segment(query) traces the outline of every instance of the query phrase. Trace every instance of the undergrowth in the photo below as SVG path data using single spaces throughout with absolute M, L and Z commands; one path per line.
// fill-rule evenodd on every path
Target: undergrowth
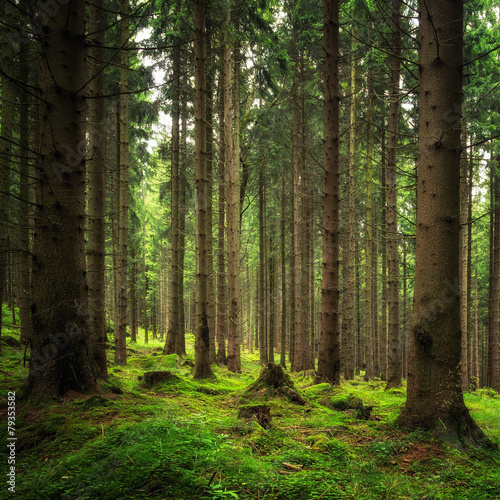
M 377 380 L 367 383 L 359 379 L 333 387 L 328 384 L 313 385 L 312 373 L 290 374 L 296 388 L 307 402 L 299 406 L 277 396 L 267 401 L 272 419 L 267 430 L 254 420 L 238 418 L 238 411 L 246 388 L 259 377 L 260 367 L 257 355 L 243 352 L 243 374 L 232 374 L 222 367 L 214 367 L 215 378 L 196 382 L 192 376 L 192 336 L 188 336 L 188 357 L 162 356 L 163 343 L 158 340 L 131 345 L 127 366 L 114 367 L 110 353 L 109 376 L 99 395 L 68 394 L 43 407 L 18 403 L 17 410 L 16 496 L 27 500 L 146 499 L 208 500 L 224 499 L 315 500 L 340 499 L 365 500 L 394 499 L 500 499 L 500 459 L 498 453 L 473 450 L 467 454 L 448 449 L 422 431 L 408 433 L 397 427 L 396 419 L 405 399 L 405 387 L 384 391 L 384 382 Z M 494 442 L 500 443 L 500 396 L 488 388 L 465 394 L 466 403 L 475 419 Z M 0 385 L 0 393 L 4 401 L 8 391 L 19 390 L 28 370 L 23 365 L 23 348 L 3 347 L 0 359 L 4 372 Z M 147 370 L 168 370 L 179 377 L 145 390 L 139 378 Z M 369 419 L 361 418 L 352 401 L 372 407 Z M 18 338 L 18 330 L 5 328 L 3 334 Z M 339 403 L 344 404 L 345 410 L 338 411 Z

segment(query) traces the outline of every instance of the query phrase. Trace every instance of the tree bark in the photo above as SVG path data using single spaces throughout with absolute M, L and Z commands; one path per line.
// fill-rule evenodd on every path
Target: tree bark
M 1 7 L 4 21 L 2 28 L 0 47 L 1 52 L 3 73 L 2 78 L 2 102 L 0 148 L 0 275 L 0 312 L 4 297 L 4 291 L 7 287 L 7 272 L 9 257 L 9 222 L 10 216 L 9 207 L 10 203 L 11 165 L 14 107 L 13 108 L 14 93 L 13 84 L 10 78 L 15 78 L 13 45 L 10 36 L 14 25 L 13 6 L 8 2 Z M 2 318 L 0 314 L 0 337 L 2 329 Z
M 373 378 L 374 374 L 373 357 L 374 318 L 373 309 L 374 304 L 373 299 L 373 283 L 374 271 L 372 268 L 374 261 L 372 256 L 373 252 L 373 227 L 374 223 L 373 216 L 373 161 L 372 157 L 373 151 L 373 91 L 372 72 L 371 70 L 368 79 L 368 112 L 367 127 L 366 192 L 365 251 L 365 260 L 366 264 L 365 279 L 365 328 L 366 350 L 366 363 L 365 380 L 369 380 Z
M 324 136 L 323 155 L 324 159 L 323 194 L 323 221 L 322 226 L 323 252 L 321 321 L 321 332 L 317 376 L 317 380 L 327 380 L 338 385 L 340 378 L 339 319 L 339 95 L 339 9 L 338 0 L 324 0 L 323 20 L 324 46 Z
M 386 389 L 400 386 L 402 377 L 401 362 L 399 308 L 399 276 L 398 243 L 397 187 L 397 156 L 400 89 L 401 39 L 400 19 L 401 11 L 401 0 L 392 0 L 392 49 L 391 58 L 390 97 L 388 138 L 386 177 L 387 193 L 387 204 L 388 280 L 388 348 Z
M 20 324 L 21 329 L 20 338 L 21 343 L 27 343 L 31 336 L 31 281 L 30 277 L 31 263 L 31 253 L 30 236 L 32 223 L 30 219 L 31 185 L 32 162 L 30 158 L 30 138 L 32 129 L 30 121 L 31 104 L 29 93 L 21 93 L 20 103 L 19 138 L 21 149 L 21 155 L 19 167 L 19 195 L 20 199 L 19 210 L 19 256 L 18 260 L 19 270 L 19 284 L 18 293 Z M 19 58 L 19 79 L 24 88 L 28 88 L 30 81 L 29 51 L 30 43 L 25 43 L 20 47 Z M 28 22 L 27 16 L 23 17 L 23 22 Z
M 225 194 L 225 149 L 224 108 L 225 74 L 224 57 L 224 52 L 222 49 L 221 61 L 222 63 L 219 78 L 219 107 L 220 111 L 219 116 L 219 136 L 220 146 L 219 150 L 218 193 L 218 260 L 217 283 L 217 316 L 216 335 L 218 347 L 217 352 L 217 363 L 220 365 L 227 365 L 225 342 L 227 322 L 226 318 L 227 304 L 226 298 L 227 294 L 226 278 L 225 237 L 225 207 L 226 203 Z
M 88 232 L 87 263 L 89 310 L 92 324 L 91 328 L 94 346 L 94 357 L 102 378 L 107 377 L 105 306 L 105 202 L 106 193 L 105 180 L 106 156 L 106 124 L 104 90 L 105 79 L 104 62 L 105 56 L 104 41 L 104 0 L 98 0 L 89 6 L 89 19 L 88 30 L 90 34 L 90 45 L 88 52 L 89 83 L 88 88 L 88 126 L 89 154 L 87 162 L 88 168 Z
M 120 88 L 120 108 L 119 119 L 120 123 L 119 146 L 120 157 L 119 194 L 118 228 L 117 259 L 117 318 L 118 324 L 115 328 L 115 350 L 114 363 L 122 365 L 127 364 L 126 339 L 127 315 L 127 268 L 128 262 L 127 258 L 128 222 L 128 197 L 129 143 L 128 132 L 129 98 L 128 94 L 129 84 L 129 50 L 121 50 Z M 121 37 L 121 46 L 126 48 L 129 38 L 129 5 L 128 0 L 121 0 L 121 19 L 120 23 Z
M 232 60 L 231 47 L 229 41 L 229 34 L 226 33 L 225 62 L 225 104 L 224 123 L 226 152 L 225 152 L 227 171 L 227 225 L 228 239 L 227 243 L 228 261 L 228 294 L 229 310 L 228 353 L 227 358 L 229 371 L 240 372 L 241 368 L 239 333 L 240 309 L 238 283 L 239 272 L 240 222 L 240 200 L 239 129 L 239 52 L 237 45 L 234 54 L 234 100 L 232 89 Z M 234 135 L 233 132 L 233 108 L 234 110 Z M 226 16 L 230 16 L 230 8 Z
M 429 429 L 435 435 L 444 439 L 453 446 L 462 447 L 465 441 L 478 445 L 491 444 L 473 420 L 464 403 L 461 387 L 459 366 L 460 360 L 460 334 L 458 280 L 459 272 L 459 201 L 462 58 L 463 36 L 463 2 L 447 0 L 432 4 L 421 0 L 419 4 L 420 20 L 418 40 L 420 48 L 419 55 L 420 78 L 419 97 L 419 116 L 416 263 L 413 320 L 406 405 L 399 419 L 405 427 Z
M 461 158 L 460 173 L 460 272 L 459 276 L 460 298 L 460 319 L 461 341 L 461 361 L 460 365 L 462 390 L 466 392 L 469 388 L 469 379 L 467 358 L 468 356 L 468 327 L 467 323 L 468 319 L 468 296 L 467 291 L 468 273 L 468 264 L 467 235 L 468 237 L 467 210 L 468 191 L 467 188 L 467 157 Z
M 350 65 L 350 83 L 349 130 L 349 145 L 346 177 L 345 210 L 345 238 L 343 266 L 343 295 L 342 318 L 342 335 L 345 348 L 344 357 L 344 377 L 349 380 L 354 378 L 352 342 L 356 334 L 355 313 L 355 298 L 356 244 L 355 227 L 356 223 L 355 204 L 355 191 L 356 149 L 355 145 L 356 135 L 356 60 L 352 53 Z M 373 364 L 373 348 L 371 352 L 367 353 L 367 367 L 369 359 Z M 351 51 L 353 54 L 356 45 L 352 36 L 351 41 Z M 370 330 L 370 339 L 373 340 L 373 330 Z M 370 306 L 371 304 L 371 285 L 370 287 Z M 373 343 L 366 343 L 372 347 Z
M 163 354 L 175 354 L 182 355 L 178 338 L 181 334 L 180 330 L 179 285 L 179 241 L 180 237 L 179 226 L 179 171 L 180 149 L 180 89 L 181 67 L 181 49 L 179 37 L 175 37 L 172 58 L 172 70 L 173 88 L 171 116 L 172 120 L 171 157 L 171 246 L 172 250 L 171 261 L 170 305 L 169 310 L 169 324 Z M 175 8 L 175 16 L 180 15 L 181 1 L 177 0 Z
M 97 367 L 94 360 L 92 348 L 85 269 L 84 227 L 85 215 L 85 156 L 86 152 L 84 87 L 86 79 L 85 64 L 85 5 L 83 0 L 60 5 L 54 16 L 41 16 L 40 36 L 43 41 L 43 55 L 39 60 L 40 117 L 39 154 L 37 158 L 37 199 L 33 245 L 33 299 L 32 312 L 33 334 L 30 340 L 31 352 L 28 377 L 23 388 L 24 396 L 40 399 L 64 394 L 68 390 L 84 391 L 96 389 Z
M 196 213 L 196 281 L 195 290 L 196 294 L 195 305 L 196 315 L 195 338 L 195 366 L 194 379 L 202 379 L 213 376 L 210 361 L 210 337 L 208 317 L 209 288 L 208 237 L 208 190 L 206 156 L 206 72 L 205 27 L 206 5 L 205 0 L 194 0 L 194 27 L 195 93 L 195 133 L 194 142 Z
M 492 280 L 491 313 L 490 326 L 488 344 L 488 386 L 500 392 L 500 373 L 499 350 L 500 322 L 500 175 L 495 171 L 494 176 L 493 190 L 494 192 L 494 206 L 493 215 L 494 219 L 493 230 L 493 276 Z

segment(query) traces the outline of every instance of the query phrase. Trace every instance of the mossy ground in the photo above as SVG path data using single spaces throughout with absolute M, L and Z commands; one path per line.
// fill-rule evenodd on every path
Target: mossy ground
M 110 355 L 110 378 L 99 397 L 73 393 L 42 407 L 19 403 L 17 407 L 16 496 L 25 499 L 130 499 L 222 499 L 226 498 L 284 500 L 367 499 L 500 499 L 500 458 L 497 452 L 475 451 L 468 455 L 446 448 L 422 432 L 408 433 L 394 425 L 405 396 L 405 387 L 384 392 L 384 383 L 376 380 L 367 384 L 358 379 L 335 388 L 327 384 L 313 385 L 312 375 L 291 374 L 292 381 L 307 402 L 303 407 L 278 397 L 265 402 L 271 407 L 272 425 L 264 430 L 255 421 L 238 419 L 238 409 L 246 389 L 258 376 L 261 368 L 256 354 L 242 353 L 243 372 L 235 375 L 220 367 L 214 367 L 215 378 L 200 382 L 192 379 L 193 369 L 174 356 L 161 356 L 161 341 L 153 341 L 147 346 L 138 341 L 125 367 L 114 366 Z M 474 417 L 494 442 L 500 443 L 500 395 L 484 389 L 466 395 L 466 402 Z M 0 394 L 4 401 L 8 391 L 19 389 L 26 374 L 22 349 L 4 347 L 0 359 L 1 366 L 9 375 L 1 374 Z M 145 371 L 166 369 L 181 377 L 148 390 L 141 386 L 138 377 Z M 336 411 L 331 403 L 351 397 L 374 407 L 369 420 L 358 419 L 355 410 Z M 3 333 L 18 336 L 16 329 Z M 0 497 L 7 493 L 5 482 Z

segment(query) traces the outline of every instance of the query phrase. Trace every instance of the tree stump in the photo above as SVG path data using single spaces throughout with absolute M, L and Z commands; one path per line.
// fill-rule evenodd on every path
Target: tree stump
M 145 372 L 142 378 L 142 384 L 148 388 L 152 388 L 155 385 L 161 382 L 168 381 L 177 380 L 181 380 L 175 375 L 169 371 L 152 371 L 150 372 Z
M 259 378 L 245 390 L 244 398 L 257 399 L 265 399 L 270 397 L 283 396 L 292 402 L 300 405 L 304 405 L 305 401 L 295 388 L 293 383 L 288 375 L 284 371 L 282 367 L 277 364 L 269 363 L 262 368 Z

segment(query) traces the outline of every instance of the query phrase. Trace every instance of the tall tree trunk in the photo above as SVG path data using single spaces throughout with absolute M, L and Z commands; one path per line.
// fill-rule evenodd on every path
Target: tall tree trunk
M 15 23 L 13 13 L 13 5 L 8 1 L 1 7 L 4 21 L 2 28 L 0 45 L 3 71 L 2 78 L 2 102 L 0 148 L 0 337 L 2 329 L 2 322 L 1 309 L 4 299 L 4 291 L 7 285 L 7 273 L 9 249 L 9 221 L 10 217 L 9 208 L 9 195 L 11 180 L 11 164 L 14 108 L 13 104 L 14 98 L 14 92 L 12 80 L 15 79 L 13 44 L 11 40 L 11 31 Z
M 107 377 L 106 345 L 107 341 L 105 319 L 105 205 L 106 131 L 106 124 L 104 90 L 105 79 L 104 62 L 105 56 L 104 41 L 104 0 L 99 0 L 89 5 L 89 22 L 88 29 L 91 37 L 88 52 L 89 83 L 88 88 L 88 126 L 89 154 L 87 162 L 88 168 L 88 230 L 87 265 L 89 308 L 94 349 L 94 357 L 100 373 L 100 377 Z
M 386 178 L 385 139 L 385 134 L 384 132 L 382 137 L 381 182 L 381 233 L 380 237 L 381 241 L 382 283 L 381 319 L 380 324 L 380 333 L 381 373 L 381 379 L 385 381 L 387 380 L 387 318 L 387 229 L 387 195 L 385 187 Z
M 18 259 L 19 271 L 19 282 L 18 293 L 20 324 L 20 339 L 23 344 L 29 341 L 31 334 L 31 282 L 30 278 L 31 260 L 30 238 L 31 228 L 30 213 L 31 191 L 30 187 L 31 181 L 31 162 L 29 157 L 31 128 L 30 119 L 30 98 L 28 93 L 21 93 L 20 103 L 19 138 L 20 145 L 19 176 L 19 195 L 20 199 L 19 210 L 19 255 Z M 26 90 L 30 83 L 30 68 L 28 58 L 30 44 L 26 43 L 21 46 L 19 54 L 19 80 Z
M 473 375 L 473 385 L 477 390 L 481 385 L 479 365 L 479 313 L 478 286 L 478 280 L 477 265 L 476 263 L 475 274 L 474 287 L 475 291 L 474 300 L 474 326 L 473 349 L 472 371 Z M 477 248 L 476 250 L 476 262 L 477 260 Z
M 218 260 L 217 283 L 217 330 L 216 334 L 218 347 L 217 352 L 217 363 L 220 365 L 227 365 L 225 342 L 227 321 L 226 316 L 227 305 L 226 296 L 227 296 L 225 254 L 225 207 L 226 203 L 225 194 L 225 149 L 224 106 L 225 67 L 222 63 L 219 78 L 219 138 L 220 146 L 219 150 L 218 193 Z M 221 58 L 223 64 L 224 51 L 222 50 Z
M 494 182 L 493 186 L 494 196 L 494 208 L 493 215 L 494 219 L 493 230 L 493 270 L 491 306 L 491 315 L 489 336 L 488 343 L 488 386 L 500 392 L 499 340 L 500 330 L 500 174 L 496 171 L 494 174 Z M 494 168 L 492 163 L 492 169 Z
M 130 315 L 130 338 L 131 342 L 137 342 L 137 273 L 137 252 L 134 242 L 131 246 L 130 254 L 131 260 L 130 270 L 131 274 L 129 282 L 129 297 L 128 302 L 130 305 L 129 309 Z
M 276 336 L 275 331 L 275 305 L 276 301 L 275 292 L 275 260 L 274 251 L 273 228 L 271 225 L 270 235 L 268 239 L 269 243 L 269 249 L 267 261 L 268 262 L 269 300 L 269 330 L 268 351 L 268 355 L 267 357 L 269 361 L 274 364 L 274 356 L 275 340 Z
M 468 263 L 467 259 L 468 255 L 467 242 L 468 231 L 467 218 L 467 202 L 468 198 L 467 179 L 467 157 L 461 158 L 460 177 L 460 272 L 459 276 L 460 284 L 460 320 L 461 342 L 461 361 L 460 366 L 462 391 L 467 391 L 469 388 L 469 379 L 467 358 L 468 356 L 468 327 L 467 323 L 468 317 L 468 302 L 467 289 L 468 277 L 467 273 L 468 269 Z
M 39 154 L 36 165 L 38 196 L 37 200 L 33 246 L 33 302 L 32 309 L 33 333 L 30 340 L 31 352 L 28 377 L 23 388 L 24 396 L 40 398 L 61 395 L 70 390 L 82 391 L 95 389 L 98 370 L 93 357 L 85 275 L 84 225 L 85 215 L 85 107 L 84 90 L 86 78 L 85 65 L 85 6 L 83 0 L 60 5 L 53 16 L 40 16 L 39 34 L 43 42 L 43 55 L 39 60 L 40 117 Z
M 259 310 L 260 314 L 259 323 L 260 327 L 259 334 L 260 358 L 260 364 L 265 365 L 268 361 L 268 352 L 266 348 L 266 338 L 267 334 L 265 309 L 267 297 L 265 283 L 265 247 L 266 243 L 265 238 L 265 223 L 264 182 L 264 175 L 263 171 L 264 167 L 264 163 L 261 161 L 259 169 L 259 283 L 260 295 Z
M 118 233 L 117 278 L 118 312 L 117 316 L 118 324 L 115 330 L 116 334 L 115 343 L 115 354 L 114 359 L 115 363 L 123 365 L 127 363 L 126 356 L 127 296 L 127 274 L 128 204 L 128 187 L 129 153 L 128 122 L 129 98 L 128 94 L 129 84 L 129 50 L 121 50 L 120 92 L 120 131 L 119 140 L 120 162 L 119 191 Z M 126 48 L 129 38 L 129 0 L 121 0 L 121 19 L 120 23 L 121 35 L 121 46 Z
M 401 365 L 399 311 L 399 277 L 398 244 L 397 195 L 397 155 L 400 91 L 401 33 L 400 24 L 401 0 L 392 0 L 392 44 L 390 90 L 390 99 L 386 177 L 387 191 L 387 230 L 388 252 L 388 361 L 386 389 L 401 386 Z
M 194 140 L 196 215 L 196 283 L 195 287 L 196 295 L 195 303 L 196 315 L 195 338 L 195 369 L 194 378 L 199 379 L 207 378 L 213 375 L 210 363 L 210 337 L 208 317 L 209 285 L 208 218 L 208 193 L 206 147 L 206 67 L 205 28 L 206 5 L 205 0 L 194 0 L 194 27 L 195 89 L 195 136 Z
M 324 136 L 323 153 L 324 157 L 323 166 L 324 170 L 323 183 L 323 257 L 322 280 L 321 330 L 317 377 L 318 381 L 325 379 L 338 385 L 340 378 L 339 319 L 339 9 L 338 0 L 324 0 L 323 20 L 324 46 Z
M 187 205 L 186 201 L 188 181 L 186 177 L 187 151 L 187 104 L 186 99 L 182 99 L 181 114 L 181 140 L 180 169 L 182 173 L 179 176 L 179 234 L 178 286 L 179 332 L 177 338 L 178 345 L 175 350 L 184 356 L 186 354 L 185 335 L 186 324 L 185 318 L 184 281 L 185 258 L 186 250 L 186 221 Z
M 298 130 L 299 121 L 298 102 L 298 94 L 297 75 L 294 71 L 291 94 L 292 104 L 292 146 L 291 150 L 292 170 L 292 184 L 291 188 L 292 218 L 291 224 L 292 246 L 291 253 L 292 257 L 293 287 L 292 311 L 293 325 L 293 357 L 291 360 L 291 370 L 296 371 L 303 369 L 301 363 L 301 352 L 303 349 L 303 336 L 300 311 L 300 254 L 299 231 L 299 153 L 298 145 L 299 143 Z M 295 27 L 293 29 L 293 40 L 294 52 L 296 52 L 297 40 L 297 31 Z
M 179 226 L 179 172 L 180 150 L 180 95 L 181 61 L 181 47 L 179 37 L 175 37 L 172 58 L 172 70 L 173 88 L 171 117 L 172 121 L 171 156 L 171 246 L 172 250 L 171 261 L 171 273 L 169 315 L 169 322 L 163 354 L 174 354 L 183 355 L 179 351 L 180 343 L 178 338 L 181 334 L 179 299 L 179 241 L 180 237 Z M 181 1 L 177 0 L 174 13 L 176 19 L 180 12 L 181 6 Z
M 240 200 L 239 129 L 239 71 L 240 59 L 238 44 L 236 44 L 234 52 L 234 100 L 232 90 L 232 67 L 231 47 L 229 43 L 229 34 L 226 34 L 225 62 L 225 104 L 224 123 L 226 152 L 225 152 L 227 171 L 227 225 L 228 239 L 227 243 L 228 259 L 228 292 L 229 314 L 228 349 L 228 369 L 233 372 L 240 372 L 241 366 L 239 336 L 240 309 L 238 284 L 239 272 L 240 222 Z M 234 110 L 234 135 L 232 120 Z
M 356 62 L 353 53 L 350 64 L 350 83 L 349 130 L 349 143 L 346 178 L 345 227 L 343 262 L 343 295 L 342 318 L 342 335 L 345 348 L 344 357 L 344 370 L 345 378 L 349 380 L 354 378 L 352 343 L 356 331 L 355 316 L 356 241 L 355 230 L 356 219 L 355 208 L 355 180 L 356 160 L 355 156 L 356 150 L 355 146 L 356 134 Z M 367 345 L 371 346 L 370 352 L 367 352 L 367 368 L 369 363 L 373 372 L 373 330 L 370 330 L 370 344 L 367 336 Z M 351 52 L 355 50 L 354 36 L 351 40 Z
M 309 256 L 309 247 L 310 241 L 308 231 L 308 208 L 309 202 L 308 198 L 306 160 L 307 153 L 306 146 L 306 133 L 307 121 L 305 106 L 305 85 L 304 54 L 301 54 L 300 59 L 300 135 L 299 196 L 300 205 L 298 230 L 299 234 L 300 278 L 300 297 L 299 306 L 301 346 L 299 350 L 300 353 L 297 362 L 297 369 L 301 371 L 307 370 L 310 366 L 309 353 L 310 343 L 309 339 L 310 335 L 309 312 L 309 274 L 308 270 Z
M 411 429 L 424 428 L 458 447 L 464 440 L 477 444 L 492 444 L 472 419 L 464 403 L 459 372 L 460 354 L 460 334 L 458 285 L 459 267 L 459 199 L 462 59 L 463 37 L 463 4 L 461 0 L 430 3 L 421 0 L 419 4 L 420 20 L 418 40 L 420 48 L 419 54 L 420 82 L 418 103 L 419 114 L 416 262 L 413 321 L 406 404 L 399 421 Z M 454 110 L 457 119 L 450 123 L 449 110 Z
M 373 289 L 373 283 L 374 271 L 372 268 L 374 261 L 372 256 L 373 250 L 373 228 L 374 224 L 373 211 L 373 103 L 373 87 L 372 70 L 368 77 L 368 108 L 367 131 L 366 188 L 365 253 L 366 272 L 365 273 L 365 335 L 367 352 L 366 353 L 366 365 L 365 380 L 370 380 L 374 377 L 373 356 L 374 319 L 373 308 L 374 304 Z
M 281 263 L 281 306 L 280 339 L 281 343 L 280 352 L 280 365 L 285 369 L 286 367 L 287 335 L 287 312 L 286 261 L 286 229 L 285 218 L 286 208 L 285 185 L 285 171 L 283 168 L 281 182 L 281 207 L 280 230 L 280 251 L 281 255 L 280 259 Z

